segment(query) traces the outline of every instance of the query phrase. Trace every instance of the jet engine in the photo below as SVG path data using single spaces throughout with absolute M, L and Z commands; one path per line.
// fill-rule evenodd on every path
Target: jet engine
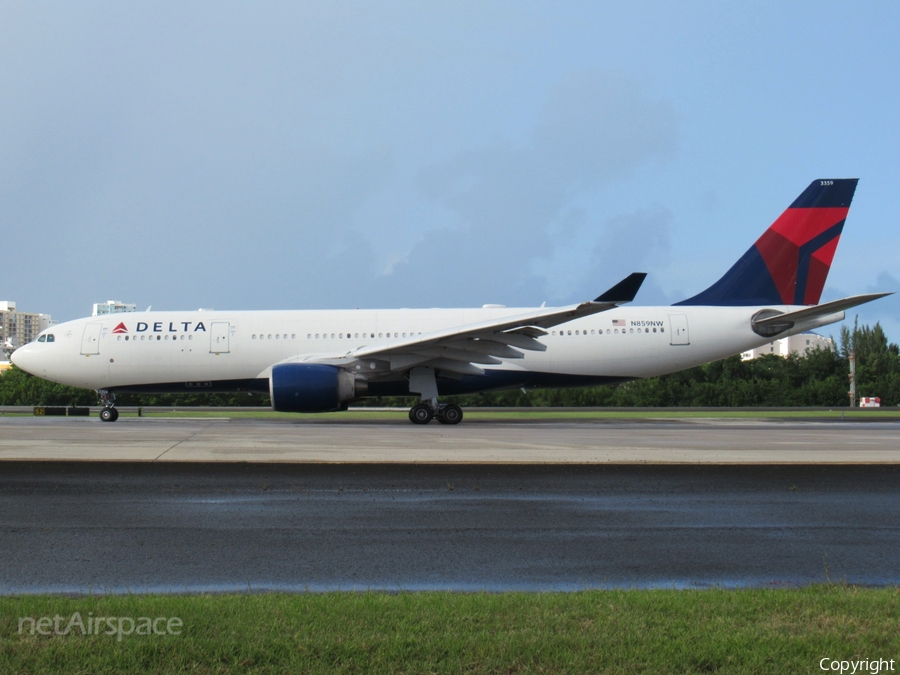
M 270 389 L 271 403 L 274 410 L 282 412 L 327 412 L 345 409 L 350 401 L 365 395 L 367 381 L 356 378 L 354 374 L 335 366 L 316 364 L 286 363 L 273 366 L 270 378 Z

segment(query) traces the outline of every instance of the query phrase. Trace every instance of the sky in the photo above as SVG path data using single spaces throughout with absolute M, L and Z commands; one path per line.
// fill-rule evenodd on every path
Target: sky
M 892 2 L 505 2 L 482 0 L 359 2 L 12 2 L 0 0 L 0 300 L 15 300 L 20 311 L 49 313 L 59 321 L 90 315 L 92 303 L 115 299 L 155 309 L 270 309 L 559 305 L 591 299 L 634 270 L 650 273 L 634 304 L 670 304 L 698 293 L 719 278 L 813 179 L 861 179 L 822 300 L 875 291 L 900 291 L 900 230 L 897 226 L 900 147 L 900 3 Z M 865 323 L 881 322 L 891 339 L 900 342 L 900 298 L 893 296 L 847 313 Z

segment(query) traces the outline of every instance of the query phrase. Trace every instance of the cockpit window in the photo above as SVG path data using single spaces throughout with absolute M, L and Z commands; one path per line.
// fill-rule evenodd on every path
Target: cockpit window
M 52 334 L 48 334 L 46 337 L 46 342 L 50 343 L 55 341 L 54 335 Z
M 42 335 L 38 337 L 37 341 L 40 342 L 45 342 L 46 340 L 46 336 L 44 335 Z

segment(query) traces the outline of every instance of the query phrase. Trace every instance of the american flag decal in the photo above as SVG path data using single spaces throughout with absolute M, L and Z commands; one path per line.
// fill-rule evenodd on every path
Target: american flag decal
M 613 319 L 612 324 L 614 327 L 617 326 L 622 327 L 626 326 L 626 322 L 625 320 L 617 319 Z

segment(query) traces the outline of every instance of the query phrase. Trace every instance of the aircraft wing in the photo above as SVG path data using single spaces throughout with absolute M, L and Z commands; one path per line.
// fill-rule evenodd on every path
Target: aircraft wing
M 387 345 L 365 346 L 341 354 L 321 355 L 303 360 L 337 365 L 363 361 L 375 366 L 376 372 L 404 370 L 416 366 L 429 366 L 461 375 L 470 374 L 483 374 L 484 370 L 479 366 L 498 364 L 504 359 L 522 358 L 525 351 L 546 351 L 546 345 L 536 339 L 547 334 L 547 329 L 569 321 L 609 310 L 634 298 L 645 277 L 646 273 L 634 273 L 599 296 L 596 300 L 563 307 L 540 308 L 521 314 L 416 335 Z

